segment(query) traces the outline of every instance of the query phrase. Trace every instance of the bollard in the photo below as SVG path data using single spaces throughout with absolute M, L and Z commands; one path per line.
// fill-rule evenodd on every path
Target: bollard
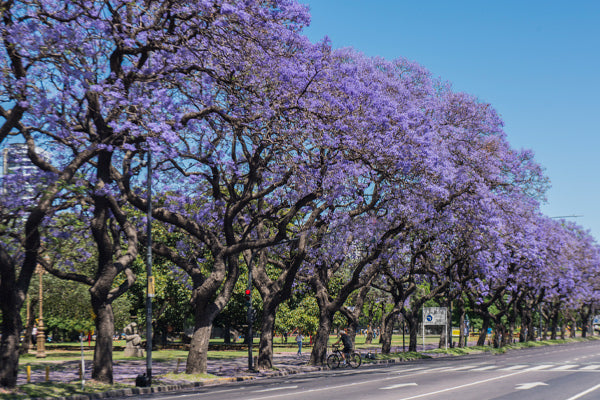
M 175 374 L 179 373 L 179 369 L 181 360 L 179 357 L 177 360 L 177 365 L 175 370 Z
M 26 368 L 27 378 L 27 383 L 30 383 L 31 381 L 31 368 L 28 364 Z
M 49 382 L 49 378 L 50 370 L 49 366 L 46 366 L 45 371 L 45 382 Z

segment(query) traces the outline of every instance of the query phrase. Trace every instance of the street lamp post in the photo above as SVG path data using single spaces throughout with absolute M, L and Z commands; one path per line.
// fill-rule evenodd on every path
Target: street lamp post
M 147 276 L 147 287 L 146 310 L 146 321 L 147 355 L 146 363 L 147 367 L 146 376 L 147 380 L 146 382 L 147 386 L 151 386 L 152 380 L 152 298 L 155 294 L 154 278 L 152 274 L 152 249 L 151 226 L 152 209 L 151 198 L 151 194 L 152 184 L 151 186 L 152 172 L 151 167 L 152 157 L 151 150 L 148 148 L 147 175 L 147 248 L 146 262 Z
M 541 304 L 539 304 L 539 340 L 541 341 L 543 337 L 542 334 L 542 325 L 543 327 L 542 321 L 542 311 Z
M 252 327 L 253 323 L 253 315 L 251 294 L 252 290 L 252 267 L 253 259 L 254 255 L 252 249 L 250 252 L 250 260 L 248 263 L 248 280 L 246 292 L 247 312 L 247 316 L 248 330 L 247 334 L 248 346 L 248 370 L 252 371 L 254 370 L 253 361 L 253 355 L 252 351 L 253 343 L 253 331 Z
M 37 269 L 38 274 L 39 272 L 39 314 L 37 330 L 36 343 L 37 347 L 36 358 L 46 358 L 45 345 L 45 337 L 43 319 L 43 282 L 42 278 L 44 271 L 42 266 L 38 264 Z

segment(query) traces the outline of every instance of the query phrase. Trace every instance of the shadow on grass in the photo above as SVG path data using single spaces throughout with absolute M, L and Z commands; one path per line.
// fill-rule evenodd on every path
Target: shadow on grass
M 81 395 L 102 392 L 114 389 L 119 389 L 131 387 L 129 385 L 121 384 L 108 385 L 93 381 L 86 381 L 84 388 L 82 390 L 80 382 L 67 383 L 55 382 L 51 382 L 20 385 L 15 391 L 9 392 L 0 392 L 0 399 L 26 399 L 52 397 L 63 397 L 77 395 Z

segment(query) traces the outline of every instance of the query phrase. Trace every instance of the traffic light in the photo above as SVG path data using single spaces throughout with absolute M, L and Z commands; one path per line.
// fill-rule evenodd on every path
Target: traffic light
M 245 298 L 247 302 L 250 302 L 251 298 L 251 289 L 246 289 L 245 292 Z

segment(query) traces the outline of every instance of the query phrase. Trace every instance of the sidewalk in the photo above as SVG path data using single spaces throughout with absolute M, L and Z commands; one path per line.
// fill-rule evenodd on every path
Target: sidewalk
M 279 376 L 303 372 L 317 371 L 324 368 L 307 365 L 311 354 L 304 354 L 300 357 L 294 352 L 275 354 L 273 360 L 274 370 L 254 372 L 248 370 L 248 358 L 208 360 L 208 373 L 224 379 L 226 381 L 251 379 L 272 376 Z M 135 385 L 136 376 L 146 373 L 146 359 L 133 359 L 131 360 L 118 360 L 114 362 L 113 367 L 114 382 Z M 152 361 L 152 373 L 154 380 L 167 385 L 188 384 L 187 380 L 170 380 L 161 376 L 165 374 L 175 372 L 181 373 L 185 371 L 185 357 L 178 364 L 177 360 L 162 362 Z M 54 365 L 50 372 L 50 380 L 60 382 L 79 381 L 79 361 L 72 361 Z M 45 370 L 31 370 L 31 383 L 45 382 Z M 85 365 L 85 379 L 90 380 L 92 363 L 88 361 Z M 26 383 L 26 374 L 19 372 L 18 385 Z

